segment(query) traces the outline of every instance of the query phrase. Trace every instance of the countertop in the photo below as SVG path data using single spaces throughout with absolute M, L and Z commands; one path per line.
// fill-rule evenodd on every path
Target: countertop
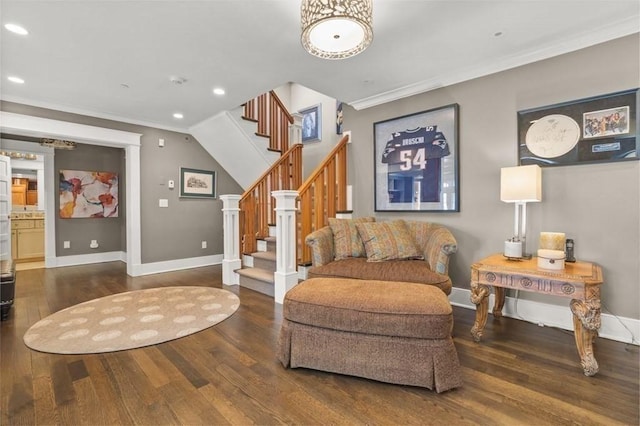
M 13 220 L 28 219 L 44 219 L 45 215 L 45 211 L 27 211 L 23 212 L 17 211 L 15 211 L 11 213 L 11 219 Z

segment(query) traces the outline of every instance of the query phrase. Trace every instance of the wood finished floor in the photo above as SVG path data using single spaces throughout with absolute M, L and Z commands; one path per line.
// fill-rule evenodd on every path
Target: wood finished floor
M 231 318 L 202 332 L 167 343 L 141 349 L 97 355 L 53 355 L 30 351 L 22 342 L 23 333 L 37 320 L 68 306 L 113 293 L 160 286 L 184 285 L 222 287 L 220 266 L 133 278 L 126 275 L 125 265 L 119 262 L 85 266 L 21 271 L 17 273 L 16 300 L 8 320 L 1 323 L 1 385 L 0 425 L 152 425 L 339 424 L 403 425 L 410 424 L 500 424 L 509 425 L 618 424 L 639 425 L 639 347 L 599 338 L 594 345 L 601 372 L 591 378 L 582 375 L 572 333 L 506 318 L 489 319 L 481 345 L 473 342 L 469 334 L 475 311 L 454 307 L 454 339 L 463 371 L 464 387 L 441 394 L 424 389 L 386 384 L 363 379 L 303 369 L 284 369 L 274 356 L 282 309 L 262 294 L 238 287 L 225 287 L 239 295 L 242 305 Z

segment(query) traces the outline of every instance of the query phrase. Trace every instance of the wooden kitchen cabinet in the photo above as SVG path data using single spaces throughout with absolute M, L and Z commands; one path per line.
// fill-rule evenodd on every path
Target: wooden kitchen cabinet
M 30 260 L 31 261 L 44 259 L 44 220 L 40 219 L 21 219 L 17 220 L 12 220 L 11 224 L 12 230 L 12 253 L 15 260 L 20 261 Z
M 44 258 L 44 230 L 41 228 L 34 228 L 32 229 L 21 229 L 17 230 L 17 259 L 25 259 Z

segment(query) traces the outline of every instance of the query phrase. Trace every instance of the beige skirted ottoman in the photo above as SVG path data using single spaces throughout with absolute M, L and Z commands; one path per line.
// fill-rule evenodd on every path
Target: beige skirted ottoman
M 367 378 L 390 383 L 425 387 L 440 392 L 461 386 L 462 382 L 458 357 L 451 335 L 453 323 L 452 308 L 445 294 L 435 286 L 414 283 L 330 278 L 312 278 L 301 283 L 286 293 L 283 308 L 283 321 L 278 344 L 278 357 L 284 366 L 294 368 L 301 367 Z

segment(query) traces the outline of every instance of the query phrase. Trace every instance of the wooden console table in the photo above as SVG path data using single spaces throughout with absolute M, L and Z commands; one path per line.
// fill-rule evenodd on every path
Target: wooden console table
M 494 316 L 501 317 L 505 299 L 505 289 L 513 289 L 571 298 L 570 306 L 573 317 L 575 341 L 585 375 L 592 376 L 596 374 L 599 368 L 593 353 L 593 339 L 597 336 L 601 323 L 600 287 L 603 281 L 601 268 L 593 263 L 584 262 L 566 263 L 564 270 L 554 271 L 538 268 L 536 257 L 526 260 L 509 260 L 501 254 L 495 254 L 473 264 L 471 268 L 471 300 L 476 306 L 476 317 L 471 333 L 476 342 L 480 341 L 488 317 L 488 297 L 490 293 L 490 286 L 494 288 L 495 295 Z

